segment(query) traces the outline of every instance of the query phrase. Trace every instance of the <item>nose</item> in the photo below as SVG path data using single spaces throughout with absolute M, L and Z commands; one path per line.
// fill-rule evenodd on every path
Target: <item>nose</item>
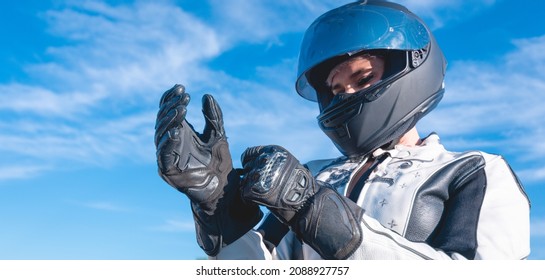
M 354 87 L 353 88 L 351 84 L 349 84 L 345 87 L 345 91 L 344 92 L 348 94 L 352 94 L 356 92 L 356 89 Z

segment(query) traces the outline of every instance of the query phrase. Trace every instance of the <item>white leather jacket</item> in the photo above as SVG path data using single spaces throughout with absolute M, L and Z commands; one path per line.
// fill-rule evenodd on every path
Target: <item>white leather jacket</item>
M 530 203 L 519 181 L 503 158 L 499 156 L 476 151 L 457 153 L 446 151 L 435 134 L 431 134 L 417 147 L 399 146 L 387 151 L 379 149 L 373 154 L 374 164 L 365 172 L 359 172 L 369 159 L 350 159 L 343 157 L 337 159 L 308 162 L 307 167 L 315 173 L 315 178 L 332 186 L 345 196 L 348 185 L 354 189 L 349 197 L 365 210 L 361 223 L 364 241 L 349 259 L 526 259 L 530 252 L 529 213 Z M 320 259 L 319 255 L 309 246 L 300 242 L 292 232 L 287 233 L 275 248 L 267 247 L 260 232 L 252 230 L 238 240 L 222 249 L 216 259 Z

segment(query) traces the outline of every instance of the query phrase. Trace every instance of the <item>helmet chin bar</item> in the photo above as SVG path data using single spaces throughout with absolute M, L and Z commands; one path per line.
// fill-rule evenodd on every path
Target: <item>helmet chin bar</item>
M 340 115 L 343 117 L 348 117 L 349 119 L 333 117 L 333 119 L 326 120 L 319 119 L 319 125 L 323 132 L 328 136 L 343 155 L 350 157 L 366 156 L 381 147 L 385 149 L 393 148 L 399 141 L 402 136 L 415 126 L 422 117 L 435 108 L 442 98 L 444 93 L 444 88 L 441 89 L 419 105 L 419 106 L 407 114 L 406 117 L 385 129 L 376 128 L 371 134 L 362 134 L 362 130 L 357 127 L 359 125 L 358 114 L 362 113 L 361 103 L 359 107 L 354 108 L 345 114 Z M 360 131 L 360 134 L 355 133 Z

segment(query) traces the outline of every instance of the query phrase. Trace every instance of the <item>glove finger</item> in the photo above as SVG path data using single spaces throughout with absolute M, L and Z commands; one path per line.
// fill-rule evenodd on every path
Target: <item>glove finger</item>
M 257 155 L 250 155 L 253 159 L 244 165 L 245 171 L 242 182 L 243 190 L 243 196 L 245 199 L 249 199 L 255 202 L 268 204 L 271 201 L 264 200 L 259 196 L 274 193 L 275 189 L 284 185 L 278 183 L 278 181 L 283 179 L 284 175 L 282 171 L 286 158 L 284 154 L 278 152 L 275 146 L 264 146 L 259 150 Z
M 186 93 L 180 93 L 182 94 L 172 96 L 166 101 L 161 103 L 160 108 L 157 114 L 157 120 L 162 119 L 164 118 L 166 114 L 167 114 L 176 107 L 187 107 L 187 106 L 190 101 L 190 95 Z M 183 116 L 185 119 L 185 110 L 183 110 Z
M 185 93 L 185 88 L 184 86 L 179 84 L 175 84 L 172 88 L 164 92 L 161 98 L 159 105 L 162 106 L 163 104 L 168 102 L 173 98 L 177 96 L 180 96 L 188 93 Z
M 213 138 L 225 137 L 224 125 L 223 120 L 223 115 L 220 107 L 212 95 L 206 94 L 203 97 L 202 102 L 203 114 L 205 118 L 205 125 L 202 138 L 201 140 L 206 143 L 207 143 Z
M 175 98 L 177 99 L 173 99 L 166 103 L 162 105 L 160 109 L 157 114 L 155 129 L 157 129 L 162 126 L 163 123 L 171 119 L 175 116 L 180 116 L 178 117 L 184 120 L 187 112 L 187 106 L 179 104 L 179 98 Z
M 156 147 L 160 139 L 164 136 L 166 132 L 176 127 L 182 127 L 182 122 L 186 122 L 185 117 L 187 110 L 186 106 L 181 105 L 170 110 L 161 118 L 157 120 L 155 130 L 155 141 Z M 186 125 L 187 129 L 192 129 L 191 125 Z
M 253 167 L 254 163 L 253 162 L 259 157 L 261 153 L 264 148 L 264 146 L 253 146 L 255 147 L 250 147 L 248 148 L 242 153 L 241 158 L 241 163 L 243 167 L 243 168 L 246 172 L 249 166 L 252 165 Z
M 160 103 L 160 108 L 157 115 L 155 127 L 155 142 L 156 146 L 167 130 L 168 131 L 174 127 L 179 126 L 186 116 L 187 110 L 187 106 L 190 101 L 190 95 L 185 92 L 185 88 L 181 85 L 175 85 L 174 87 L 164 93 Z
M 244 174 L 241 179 L 241 186 L 243 187 L 242 192 L 243 190 L 243 196 L 250 191 L 251 191 L 252 187 L 257 183 L 255 182 L 259 182 L 261 176 L 258 170 L 254 169 L 250 170 L 245 173 Z

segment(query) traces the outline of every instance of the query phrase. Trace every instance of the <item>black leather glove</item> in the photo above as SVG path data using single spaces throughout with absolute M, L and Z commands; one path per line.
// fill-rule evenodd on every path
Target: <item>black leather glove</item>
M 220 248 L 235 241 L 256 225 L 263 216 L 257 204 L 243 202 L 240 192 L 240 177 L 233 168 L 232 161 L 224 129 L 222 111 L 212 95 L 203 95 L 202 106 L 206 124 L 202 134 L 195 132 L 192 126 L 185 119 L 190 96 L 182 85 L 176 85 L 164 93 L 161 99 L 155 129 L 155 138 L 156 152 L 159 174 L 168 184 L 189 197 L 196 224 L 197 240 L 201 248 L 210 256 L 214 256 L 218 253 Z
M 242 161 L 244 173 L 242 184 L 242 194 L 245 200 L 252 201 L 265 206 L 282 222 L 289 226 L 297 236 L 319 253 L 325 259 L 345 259 L 352 255 L 362 242 L 362 232 L 360 223 L 363 210 L 353 202 L 325 184 L 315 179 L 307 168 L 300 164 L 294 156 L 282 147 L 273 145 L 248 148 L 242 155 Z

